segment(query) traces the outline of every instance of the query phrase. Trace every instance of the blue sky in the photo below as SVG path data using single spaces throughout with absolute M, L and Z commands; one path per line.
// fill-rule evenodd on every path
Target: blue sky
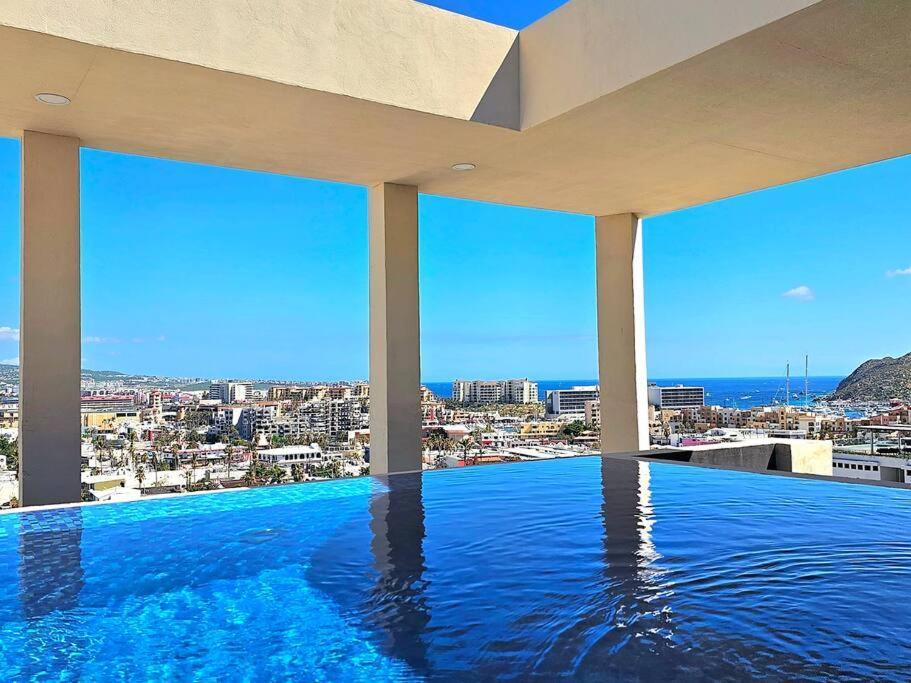
M 511 2 L 506 0 L 420 0 L 426 4 L 433 5 L 444 9 L 516 29 L 521 29 L 565 3 L 568 0 L 520 0 Z
M 83 150 L 83 354 L 85 367 L 189 376 L 326 379 L 366 377 L 368 316 L 366 192 L 360 187 Z M 780 374 L 786 361 L 799 366 L 809 352 L 812 374 L 843 374 L 868 357 L 911 352 L 911 319 L 905 314 L 911 293 L 910 156 L 645 220 L 644 240 L 648 363 L 651 377 L 758 376 Z M 596 375 L 593 222 L 589 217 L 424 196 L 420 197 L 423 376 L 426 381 L 468 377 L 530 376 L 537 379 L 590 378 Z M 16 357 L 18 314 L 19 142 L 0 138 L 0 361 Z

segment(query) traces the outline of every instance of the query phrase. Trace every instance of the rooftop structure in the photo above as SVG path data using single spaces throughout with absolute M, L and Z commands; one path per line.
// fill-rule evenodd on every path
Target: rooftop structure
M 20 0 L 0 4 L 0 59 L 13 67 L 0 72 L 0 134 L 22 138 L 21 399 L 21 500 L 26 505 L 79 500 L 80 312 L 79 150 L 80 146 L 369 185 L 371 470 L 376 473 L 416 470 L 421 464 L 420 339 L 418 276 L 418 192 L 594 215 L 602 451 L 637 451 L 648 447 L 640 218 L 911 152 L 911 105 L 911 5 L 904 0 L 742 0 L 735 11 L 719 11 L 718 1 L 572 0 L 519 33 L 409 0 L 252 0 L 238 4 L 204 0 L 192 3 Z

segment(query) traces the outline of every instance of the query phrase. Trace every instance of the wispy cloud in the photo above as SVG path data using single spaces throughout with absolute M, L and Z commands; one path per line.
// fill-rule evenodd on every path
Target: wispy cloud
M 906 268 L 890 270 L 886 272 L 886 276 L 890 278 L 904 276 L 911 276 L 911 267 Z
M 9 341 L 19 341 L 20 335 L 20 331 L 18 328 L 14 328 L 7 326 L 0 326 L 0 340 Z
M 0 365 L 19 365 L 19 356 L 7 359 L 0 360 Z
M 124 342 L 124 339 L 117 337 L 91 336 L 85 336 L 83 342 L 89 344 L 119 344 Z M 128 341 L 134 344 L 142 344 L 148 342 L 163 342 L 167 340 L 164 334 L 149 338 L 143 337 L 131 337 Z
M 781 295 L 784 297 L 802 301 L 810 301 L 815 298 L 815 294 L 811 288 L 805 285 L 801 285 L 788 290 Z

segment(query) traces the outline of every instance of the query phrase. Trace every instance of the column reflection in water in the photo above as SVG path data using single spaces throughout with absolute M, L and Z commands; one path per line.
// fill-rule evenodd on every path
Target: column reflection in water
M 385 646 L 390 654 L 406 662 L 418 672 L 428 672 L 428 645 L 425 631 L 430 619 L 428 603 L 424 593 L 426 568 L 424 552 L 425 527 L 422 491 L 422 480 L 420 474 L 401 474 L 388 477 L 388 493 L 376 497 L 371 501 L 370 510 L 372 538 L 371 547 L 377 579 L 370 598 L 370 618 L 378 632 L 385 635 Z
M 19 574 L 20 599 L 26 618 L 30 620 L 46 616 L 52 613 L 73 610 L 78 604 L 79 595 L 84 583 L 81 553 L 82 529 L 82 510 L 78 508 L 56 510 L 46 513 L 39 512 L 22 515 L 19 540 L 20 567 Z
M 662 569 L 656 564 L 660 557 L 651 541 L 651 530 L 655 521 L 650 502 L 650 464 L 604 457 L 601 466 L 603 545 L 604 599 L 593 618 L 602 620 L 602 638 L 587 654 L 580 668 L 586 671 L 598 670 L 617 677 L 639 676 L 649 672 L 650 656 L 661 658 L 662 668 L 668 665 L 668 657 L 674 657 L 671 612 L 662 582 Z
M 19 601 L 25 618 L 23 651 L 29 654 L 20 664 L 19 674 L 26 679 L 42 679 L 48 676 L 59 676 L 61 672 L 78 670 L 82 662 L 86 634 L 80 628 L 81 618 L 79 609 L 80 594 L 85 583 L 81 549 L 83 532 L 82 510 L 77 508 L 22 514 L 19 536 Z

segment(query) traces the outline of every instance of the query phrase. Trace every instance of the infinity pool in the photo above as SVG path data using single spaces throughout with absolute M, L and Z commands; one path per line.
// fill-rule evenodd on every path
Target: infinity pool
M 590 457 L 272 488 L 0 516 L 0 675 L 1 679 L 100 680 L 195 679 L 200 680 L 585 680 L 899 680 L 911 673 L 911 491 L 660 464 Z

